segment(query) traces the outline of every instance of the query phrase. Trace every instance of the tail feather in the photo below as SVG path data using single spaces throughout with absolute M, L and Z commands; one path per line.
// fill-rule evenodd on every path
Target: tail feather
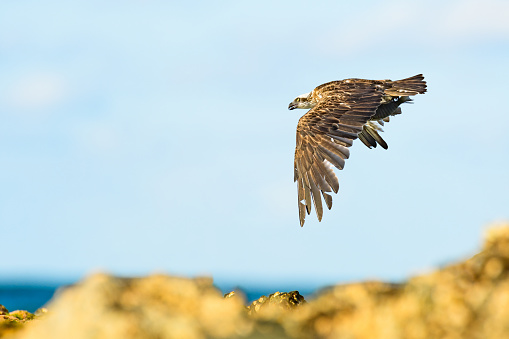
M 427 87 L 423 74 L 419 74 L 412 77 L 407 78 L 392 82 L 392 88 L 385 90 L 385 93 L 394 96 L 407 96 L 411 95 L 422 94 L 427 91 Z

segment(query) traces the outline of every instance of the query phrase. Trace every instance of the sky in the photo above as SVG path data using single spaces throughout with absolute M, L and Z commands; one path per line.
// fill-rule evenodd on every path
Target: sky
M 104 1 L 91 0 L 63 1 L 6 0 L 0 3 L 0 245 L 8 260 L 0 260 L 0 279 L 52 279 L 75 280 L 97 271 L 130 276 L 159 272 L 187 276 L 212 276 L 217 281 L 274 286 L 281 284 L 295 289 L 363 279 L 399 280 L 472 255 L 479 249 L 483 232 L 490 223 L 509 220 L 509 151 L 507 97 L 509 46 L 509 1 L 491 0 L 398 1 L 160 1 L 152 0 Z M 304 110 L 287 111 L 289 101 L 325 82 L 347 78 L 400 79 L 421 73 L 427 78 L 428 90 L 383 128 L 389 150 L 366 148 L 360 141 L 355 142 L 344 170 L 337 172 L 341 187 L 331 211 L 325 211 L 321 224 L 312 213 L 303 228 L 299 226 L 296 184 L 292 181 L 296 125 Z

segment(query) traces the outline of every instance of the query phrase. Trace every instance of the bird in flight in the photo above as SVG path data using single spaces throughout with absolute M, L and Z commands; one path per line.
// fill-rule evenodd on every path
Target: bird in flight
M 378 133 L 391 116 L 401 114 L 400 104 L 413 101 L 410 96 L 426 93 L 426 86 L 423 75 L 419 74 L 412 77 L 396 81 L 359 79 L 355 78 L 329 82 L 316 87 L 312 92 L 298 96 L 289 105 L 289 109 L 310 109 L 299 120 L 297 127 L 294 166 L 294 179 L 298 186 L 298 205 L 300 225 L 304 225 L 306 213 L 310 215 L 313 203 L 320 222 L 323 214 L 322 195 L 328 209 L 332 208 L 332 196 L 326 192 L 338 193 L 339 183 L 331 165 L 342 171 L 346 160 L 349 156 L 349 148 L 357 137 L 369 148 L 380 146 L 387 150 L 388 146 Z

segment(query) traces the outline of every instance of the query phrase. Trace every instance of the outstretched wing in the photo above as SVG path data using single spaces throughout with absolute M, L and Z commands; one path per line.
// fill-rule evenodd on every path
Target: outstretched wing
M 380 104 L 383 93 L 383 87 L 374 83 L 366 83 L 354 84 L 337 82 L 321 93 L 324 99 L 302 117 L 299 121 L 297 128 L 296 147 L 294 165 L 294 179 L 298 184 L 298 201 L 300 225 L 304 225 L 306 213 L 310 214 L 313 203 L 320 222 L 323 214 L 321 194 L 329 210 L 332 206 L 332 196 L 326 193 L 333 191 L 337 193 L 339 189 L 339 182 L 330 164 L 341 170 L 344 166 L 345 161 L 349 156 L 349 148 Z

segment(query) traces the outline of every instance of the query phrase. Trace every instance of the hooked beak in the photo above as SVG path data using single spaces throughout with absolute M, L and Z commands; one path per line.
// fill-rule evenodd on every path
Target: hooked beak
M 291 110 L 295 109 L 297 105 L 293 102 L 291 104 L 290 102 L 288 109 Z

